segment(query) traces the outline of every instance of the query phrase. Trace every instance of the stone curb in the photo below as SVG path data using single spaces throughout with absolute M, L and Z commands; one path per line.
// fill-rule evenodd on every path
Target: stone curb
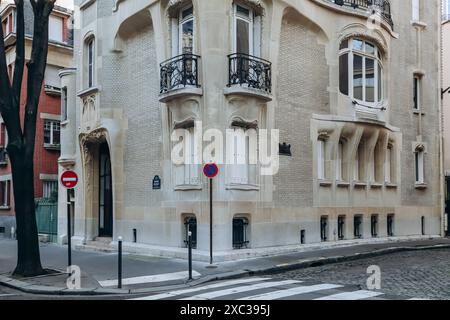
M 399 252 L 416 251 L 433 250 L 450 248 L 450 244 L 442 244 L 438 245 L 411 247 L 394 247 L 376 250 L 371 252 L 357 253 L 349 255 L 307 259 L 296 262 L 258 269 L 248 269 L 206 276 L 195 280 L 172 285 L 138 289 L 114 289 L 96 288 L 76 290 L 71 290 L 64 288 L 34 285 L 5 276 L 0 275 L 0 284 L 13 289 L 26 293 L 33 294 L 69 296 L 93 296 L 143 294 L 169 290 L 174 290 L 197 286 L 209 282 L 221 280 L 228 280 L 263 274 L 272 274 L 281 272 L 320 266 L 380 256 Z

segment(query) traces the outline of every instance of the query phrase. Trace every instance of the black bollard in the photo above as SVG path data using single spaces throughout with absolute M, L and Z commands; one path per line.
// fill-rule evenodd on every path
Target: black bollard
M 192 273 L 192 233 L 190 230 L 188 233 L 188 251 L 189 269 L 189 280 L 193 280 Z
M 118 237 L 118 288 L 121 289 L 122 287 L 122 237 Z

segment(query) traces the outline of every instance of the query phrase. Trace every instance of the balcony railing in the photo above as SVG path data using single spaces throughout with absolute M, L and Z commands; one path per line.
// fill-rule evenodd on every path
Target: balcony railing
M 368 9 L 374 8 L 378 11 L 384 21 L 388 23 L 393 30 L 394 24 L 392 18 L 390 0 L 327 0 L 333 2 L 337 5 L 351 7 L 355 9 L 370 10 Z
M 238 85 L 263 91 L 266 93 L 270 94 L 272 85 L 271 80 L 271 62 L 250 55 L 237 53 L 228 56 L 229 58 L 229 82 L 228 86 Z
M 160 77 L 161 81 L 160 86 L 160 93 L 162 94 L 167 93 L 173 90 L 180 89 L 190 86 L 198 88 L 200 87 L 198 73 L 198 63 L 200 56 L 189 54 L 183 54 L 168 60 L 160 64 Z

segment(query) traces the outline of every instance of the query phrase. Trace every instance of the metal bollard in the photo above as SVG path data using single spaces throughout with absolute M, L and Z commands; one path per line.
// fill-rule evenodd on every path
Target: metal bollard
M 188 251 L 189 269 L 189 280 L 193 280 L 192 273 L 192 233 L 190 230 L 188 233 Z
M 122 287 L 122 241 L 123 241 L 122 237 L 118 237 L 118 289 L 121 289 Z

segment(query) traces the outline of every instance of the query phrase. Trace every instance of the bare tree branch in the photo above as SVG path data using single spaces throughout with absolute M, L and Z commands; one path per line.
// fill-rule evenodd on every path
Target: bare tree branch
M 10 97 L 11 89 L 10 82 L 8 74 L 8 69 L 6 61 L 6 51 L 4 39 L 4 34 L 3 29 L 4 28 L 0 27 L 0 112 L 3 114 L 10 104 L 10 100 L 11 96 Z M 0 21 L 2 20 L 2 16 L 0 14 Z
M 39 103 L 40 94 L 44 77 L 48 52 L 48 46 L 49 16 L 53 9 L 56 0 L 30 0 L 33 6 L 34 16 L 34 29 L 32 50 L 30 60 L 27 65 L 28 66 L 27 93 L 27 99 L 25 111 L 24 126 L 25 157 L 33 157 L 35 142 L 37 112 Z
M 20 105 L 20 95 L 22 86 L 23 74 L 25 62 L 25 41 L 24 2 L 23 0 L 15 0 L 16 10 L 16 57 L 14 69 L 13 84 L 13 88 L 14 98 L 19 102 L 18 105 Z

